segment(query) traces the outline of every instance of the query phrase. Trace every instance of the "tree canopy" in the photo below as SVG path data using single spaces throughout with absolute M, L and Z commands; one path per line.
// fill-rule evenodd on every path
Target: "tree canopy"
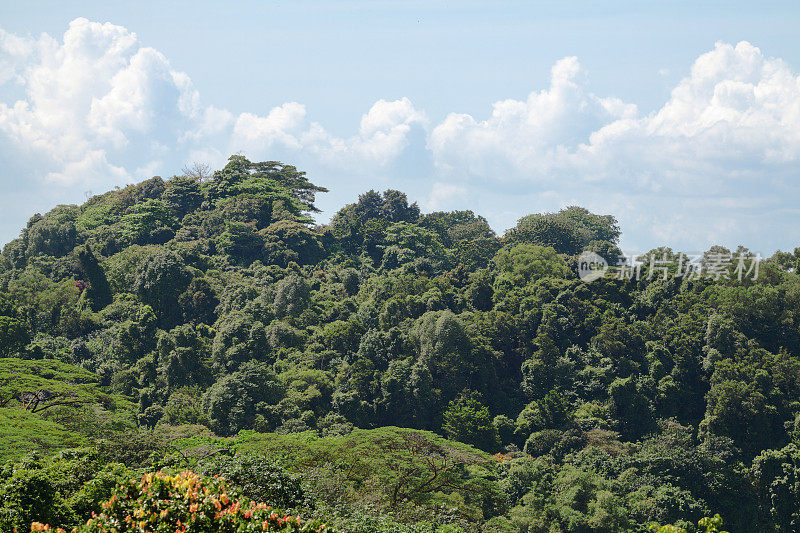
M 368 191 L 318 225 L 316 196 L 326 191 L 295 167 L 274 161 L 254 162 L 236 154 L 217 172 L 198 167 L 171 178 L 155 177 L 34 216 L 0 255 L 0 440 L 0 531 L 25 530 L 35 521 L 85 531 L 102 529 L 116 519 L 112 495 L 130 512 L 151 513 L 149 489 L 170 495 L 178 482 L 222 491 L 214 475 L 229 477 L 231 502 L 267 501 L 345 531 L 470 532 L 767 531 L 797 531 L 800 428 L 800 251 L 780 252 L 759 264 L 748 250 L 713 247 L 687 272 L 684 252 L 663 246 L 642 255 L 635 264 L 617 264 L 621 230 L 614 216 L 576 207 L 527 215 L 500 237 L 481 215 L 468 210 L 426 213 L 400 190 Z M 587 283 L 578 276 L 578 259 L 585 250 L 600 254 L 610 265 L 606 275 Z M 177 501 L 172 501 L 158 512 L 184 513 Z

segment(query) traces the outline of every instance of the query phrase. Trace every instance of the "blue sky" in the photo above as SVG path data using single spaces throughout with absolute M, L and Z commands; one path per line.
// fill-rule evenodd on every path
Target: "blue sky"
M 175 2 L 166 7 L 153 2 L 4 2 L 0 3 L 0 205 L 0 243 L 14 237 L 31 213 L 153 175 L 171 176 L 192 160 L 220 166 L 231 152 L 241 152 L 253 159 L 279 159 L 296 164 L 333 191 L 320 199 L 324 218 L 368 188 L 405 190 L 426 209 L 474 209 L 501 231 L 529 212 L 551 211 L 575 203 L 619 217 L 625 248 L 644 251 L 661 243 L 692 253 L 713 244 L 745 245 L 764 254 L 800 245 L 798 181 L 800 173 L 800 41 L 796 38 L 800 9 L 798 2 L 263 2 Z

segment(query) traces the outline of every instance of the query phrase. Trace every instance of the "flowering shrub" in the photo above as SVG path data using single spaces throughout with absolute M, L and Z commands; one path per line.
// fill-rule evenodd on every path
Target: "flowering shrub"
M 317 521 L 305 521 L 298 517 L 283 514 L 264 503 L 256 503 L 227 493 L 224 482 L 219 479 L 205 479 L 191 472 L 185 472 L 175 475 L 159 472 L 145 474 L 139 482 L 133 480 L 119 486 L 115 494 L 103 504 L 100 515 L 94 513 L 85 525 L 76 528 L 75 533 L 208 533 L 288 532 L 297 533 L 323 532 L 333 533 L 331 529 Z M 30 531 L 49 531 L 50 527 L 40 523 L 33 523 Z
M 83 292 L 86 289 L 90 287 L 89 283 L 83 280 L 79 280 L 75 281 L 75 286 L 78 288 L 79 292 Z

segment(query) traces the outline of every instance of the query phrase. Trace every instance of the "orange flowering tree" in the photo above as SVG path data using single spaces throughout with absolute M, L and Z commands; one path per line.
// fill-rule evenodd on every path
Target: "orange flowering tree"
M 224 481 L 220 479 L 206 479 L 188 471 L 173 475 L 161 472 L 145 474 L 140 481 L 133 480 L 118 487 L 116 493 L 104 503 L 100 514 L 93 513 L 92 517 L 83 525 L 75 529 L 73 533 L 247 533 L 251 532 L 334 533 L 320 521 L 309 521 L 280 512 L 263 503 L 257 503 L 227 493 Z M 39 522 L 31 525 L 31 531 L 50 531 L 50 527 Z

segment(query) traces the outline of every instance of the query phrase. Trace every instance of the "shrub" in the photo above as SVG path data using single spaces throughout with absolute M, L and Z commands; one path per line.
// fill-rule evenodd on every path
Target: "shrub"
M 75 518 L 59 492 L 57 481 L 50 478 L 46 471 L 35 469 L 20 469 L 0 487 L 0 531 L 22 531 L 35 519 L 43 519 L 57 523 L 69 523 Z
M 281 507 L 294 508 L 304 503 L 306 499 L 299 477 L 286 472 L 277 464 L 262 457 L 243 455 L 231 456 L 218 456 L 201 462 L 198 468 L 204 475 L 223 478 L 228 482 L 240 489 L 243 495 L 251 499 L 265 500 Z
M 77 528 L 77 533 L 85 533 L 149 531 L 155 533 L 191 532 L 196 533 L 212 532 L 239 533 L 262 531 L 303 533 L 310 532 L 333 532 L 319 521 L 306 521 L 298 517 L 283 514 L 264 503 L 257 503 L 227 493 L 225 484 L 222 480 L 204 479 L 189 471 L 175 475 L 159 472 L 145 474 L 139 482 L 132 480 L 119 486 L 113 496 L 102 505 L 102 511 L 99 515 L 95 514 L 83 525 Z M 49 531 L 50 526 L 35 522 L 31 525 L 31 531 Z

